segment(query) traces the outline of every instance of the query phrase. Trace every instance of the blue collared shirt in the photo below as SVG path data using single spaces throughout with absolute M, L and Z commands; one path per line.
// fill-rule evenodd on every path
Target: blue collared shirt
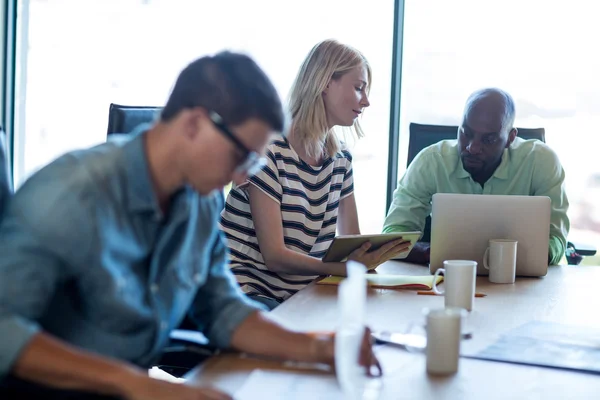
M 218 228 L 218 219 L 224 202 L 219 193 L 203 196 L 186 187 L 175 195 L 167 213 L 163 216 L 153 190 L 144 149 L 144 131 L 141 127 L 133 135 L 86 150 L 73 152 L 61 157 L 35 174 L 22 186 L 9 203 L 0 228 L 0 376 L 7 374 L 22 350 L 38 331 L 43 330 L 69 343 L 103 355 L 129 361 L 147 368 L 159 356 L 171 330 L 177 327 L 187 312 L 213 345 L 228 348 L 232 334 L 241 322 L 259 306 L 246 299 L 226 265 L 227 253 L 222 234 Z

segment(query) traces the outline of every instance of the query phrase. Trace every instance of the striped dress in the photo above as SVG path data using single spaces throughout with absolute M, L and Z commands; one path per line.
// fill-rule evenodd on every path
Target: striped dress
M 323 257 L 335 236 L 339 201 L 353 193 L 352 157 L 348 151 L 344 150 L 335 157 L 325 160 L 320 168 L 311 166 L 300 159 L 285 137 L 279 136 L 267 149 L 267 165 L 246 183 L 230 190 L 221 218 L 221 226 L 226 236 L 230 253 L 230 267 L 242 289 L 247 295 L 262 295 L 282 302 L 314 280 L 318 276 L 303 276 L 275 273 L 266 268 L 257 240 L 246 189 L 248 184 L 254 185 L 280 205 L 281 211 L 285 246 L 291 250 L 318 258 Z

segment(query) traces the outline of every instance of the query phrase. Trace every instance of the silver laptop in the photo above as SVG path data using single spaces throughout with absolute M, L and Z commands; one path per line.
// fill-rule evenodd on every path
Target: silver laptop
M 446 194 L 438 193 L 433 196 L 432 203 L 431 245 L 430 252 L 430 270 L 433 274 L 437 269 L 443 267 L 443 261 L 451 259 L 464 259 L 477 261 L 478 265 L 477 271 L 478 275 L 487 275 L 488 271 L 483 266 L 483 255 L 490 239 L 514 239 L 518 241 L 517 252 L 516 276 L 543 276 L 547 274 L 551 207 L 550 198 L 545 196 L 484 195 Z

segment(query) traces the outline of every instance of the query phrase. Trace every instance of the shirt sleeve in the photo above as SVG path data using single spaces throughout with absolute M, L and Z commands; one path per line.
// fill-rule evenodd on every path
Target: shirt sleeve
M 12 213 L 7 213 L 0 229 L 0 286 L 0 331 L 2 335 L 0 342 L 0 377 L 8 374 L 24 348 L 29 342 L 41 329 L 36 321 L 42 315 L 58 284 L 64 271 L 60 261 L 53 252 L 44 245 L 42 240 L 37 238 L 32 229 L 23 219 Z
M 58 288 L 78 273 L 77 265 L 85 265 L 92 241 L 92 233 L 95 228 L 83 205 L 90 196 L 84 186 L 72 184 L 88 179 L 86 170 L 73 163 L 71 159 L 65 158 L 39 171 L 27 180 L 10 200 L 0 225 L 0 331 L 2 335 L 0 342 L 0 376 L 8 373 L 26 345 L 42 329 L 38 323 Z
M 279 179 L 279 172 L 277 167 L 275 155 L 271 149 L 269 149 L 266 154 L 267 164 L 256 174 L 249 178 L 247 184 L 251 184 L 259 189 L 279 204 L 281 204 L 282 198 L 282 186 Z
M 354 193 L 353 167 L 352 161 L 352 157 L 348 151 L 344 151 L 344 154 L 347 160 L 347 169 L 344 175 L 344 178 L 340 195 L 340 200 L 345 198 L 349 196 Z
M 549 250 L 549 265 L 555 265 L 559 263 L 566 251 L 567 236 L 570 228 L 570 223 L 567 213 L 569 204 L 565 189 L 565 172 L 556 154 L 549 147 L 544 145 L 541 151 L 536 152 L 536 157 L 537 161 L 532 182 L 534 196 L 548 196 L 551 200 L 551 214 L 550 227 Z
M 412 231 L 423 231 L 426 219 L 431 212 L 431 203 L 435 186 L 434 175 L 431 171 L 434 155 L 421 152 L 414 159 L 399 182 L 398 186 L 394 192 L 392 203 L 384 223 L 383 232 L 386 233 Z
M 249 315 L 257 311 L 267 309 L 260 304 L 249 299 L 240 289 L 233 275 L 227 265 L 228 253 L 223 234 L 220 230 L 213 244 L 211 266 L 206 281 L 198 290 L 189 312 L 189 317 L 207 337 L 210 343 L 220 348 L 226 348 L 230 347 L 231 338 L 238 327 Z

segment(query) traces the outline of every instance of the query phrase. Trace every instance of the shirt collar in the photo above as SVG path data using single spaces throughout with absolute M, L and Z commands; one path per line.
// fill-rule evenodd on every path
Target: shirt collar
M 509 175 L 509 165 L 510 159 L 509 148 L 503 150 L 503 152 L 500 164 L 499 165 L 494 172 L 492 176 L 493 178 L 502 179 L 508 179 Z M 459 178 L 468 178 L 472 175 L 464 169 L 463 165 L 462 160 L 459 154 L 455 171 L 456 176 Z
M 493 175 L 494 178 L 501 179 L 508 179 L 509 175 L 509 167 L 510 157 L 509 148 L 505 148 L 502 155 L 501 161 L 499 165 L 496 169 Z
M 149 212 L 154 215 L 154 219 L 158 221 L 163 220 L 164 216 L 159 204 L 152 182 L 145 145 L 145 135 L 152 125 L 148 123 L 144 123 L 135 128 L 128 136 L 128 142 L 124 144 L 123 151 L 125 169 L 128 203 L 129 210 L 133 212 Z M 173 195 L 171 200 L 170 209 L 179 211 L 181 215 L 187 215 L 190 208 L 190 204 L 193 200 L 195 192 L 186 185 Z
M 455 173 L 458 178 L 467 178 L 471 177 L 470 173 L 469 173 L 464 169 L 463 165 L 462 160 L 459 152 L 459 155 L 457 159 L 457 164 L 455 169 Z
M 123 152 L 126 181 L 126 191 L 128 199 L 128 206 L 130 210 L 135 212 L 154 211 L 157 216 L 162 215 L 152 184 L 145 146 L 145 134 L 150 128 L 152 124 L 141 124 L 130 133 L 128 142 L 123 145 Z

